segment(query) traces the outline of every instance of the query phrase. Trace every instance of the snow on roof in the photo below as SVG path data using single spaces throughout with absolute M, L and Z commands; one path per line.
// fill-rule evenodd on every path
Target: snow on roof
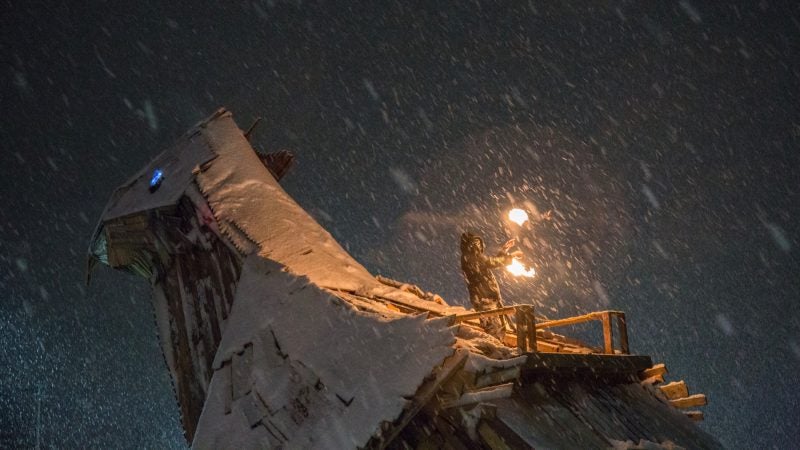
M 381 283 L 339 245 L 334 238 L 286 193 L 262 163 L 228 112 L 215 116 L 201 131 L 217 158 L 196 175 L 197 184 L 211 207 L 224 234 L 234 239 L 242 234 L 259 247 L 259 254 L 284 265 L 293 273 L 305 276 L 321 287 L 338 290 L 363 293 L 405 302 L 442 315 L 463 311 L 463 308 L 453 308 L 423 299 L 413 294 Z
M 142 170 L 115 191 L 102 218 L 105 221 L 142 211 L 155 209 L 176 204 L 179 199 L 190 185 L 193 179 L 193 170 L 214 158 L 214 154 L 211 150 L 207 142 L 194 128 L 195 132 L 185 135 L 172 147 L 158 155 Z M 156 169 L 162 170 L 163 176 L 163 181 L 157 189 L 151 192 L 150 187 L 150 182 Z
M 198 425 L 193 448 L 240 448 L 271 447 L 280 444 L 290 448 L 362 448 L 381 428 L 381 423 L 395 421 L 430 371 L 454 352 L 455 330 L 445 318 L 427 320 L 421 315 L 388 320 L 376 314 L 363 313 L 302 277 L 287 273 L 284 266 L 252 254 L 245 261 L 225 334 L 217 352 L 209 394 Z

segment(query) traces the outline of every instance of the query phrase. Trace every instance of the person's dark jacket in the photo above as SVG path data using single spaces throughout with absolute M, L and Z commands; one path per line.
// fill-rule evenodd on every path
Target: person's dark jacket
M 463 233 L 461 237 L 461 267 L 467 283 L 470 299 L 473 303 L 480 299 L 493 299 L 500 302 L 501 298 L 498 283 L 491 269 L 502 267 L 512 262 L 513 257 L 503 252 L 494 257 L 485 255 L 483 240 L 478 236 L 471 233 Z

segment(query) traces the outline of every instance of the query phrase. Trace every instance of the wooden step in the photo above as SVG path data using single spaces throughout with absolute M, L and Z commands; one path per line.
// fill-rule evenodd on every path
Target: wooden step
M 707 405 L 707 400 L 705 394 L 695 394 L 690 396 L 678 399 L 670 400 L 670 404 L 675 407 L 680 409 L 699 406 L 703 406 Z
M 680 380 L 681 381 L 675 381 L 659 387 L 662 393 L 670 400 L 684 398 L 689 396 L 688 389 L 684 381 Z
M 654 365 L 650 368 L 643 370 L 639 375 L 642 380 L 652 377 L 660 375 L 662 376 L 668 373 L 666 366 L 662 363 Z

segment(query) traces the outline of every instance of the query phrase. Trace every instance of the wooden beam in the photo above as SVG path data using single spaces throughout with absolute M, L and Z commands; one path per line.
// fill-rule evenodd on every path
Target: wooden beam
M 501 385 L 488 387 L 488 388 L 466 392 L 461 397 L 454 401 L 448 402 L 443 405 L 443 409 L 447 409 L 487 401 L 510 397 L 512 393 L 514 382 Z
M 519 436 L 514 430 L 509 427 L 502 421 L 495 418 L 483 416 L 477 427 L 478 434 L 485 448 L 493 450 L 520 449 L 532 449 L 532 447 Z
M 561 319 L 552 320 L 543 322 L 537 323 L 537 329 L 542 329 L 546 328 L 570 325 L 597 320 L 601 320 L 602 317 L 607 314 L 614 315 L 625 314 L 621 311 L 617 311 L 610 310 L 604 311 L 593 312 L 588 314 Z
M 675 381 L 659 387 L 663 394 L 664 393 L 667 398 L 671 400 L 688 397 L 688 389 L 684 381 Z
M 464 314 L 454 315 L 454 323 L 458 323 L 470 320 L 482 318 L 491 317 L 515 313 L 517 309 L 517 306 L 508 306 L 510 307 L 505 307 L 487 311 L 482 311 Z
M 587 354 L 553 353 L 530 353 L 522 370 L 523 375 L 536 374 L 575 374 L 579 373 L 587 375 L 635 374 L 640 372 L 653 365 L 649 356 L 637 355 L 609 355 Z
M 541 329 L 553 327 L 564 326 L 587 322 L 591 321 L 598 320 L 597 313 L 591 313 L 585 315 L 572 317 L 563 319 L 559 319 L 537 323 L 537 329 Z
M 695 422 L 699 422 L 704 420 L 704 416 L 703 412 L 699 411 L 687 411 L 683 413 L 691 420 Z
M 659 384 L 664 382 L 664 380 L 663 375 L 659 374 L 651 377 L 649 377 L 641 381 L 641 384 L 645 384 L 654 385 Z
M 485 445 L 492 450 L 513 450 L 492 427 L 485 421 L 482 421 L 478 427 L 478 434 Z
M 707 397 L 703 394 L 696 394 L 683 398 L 670 400 L 670 404 L 675 407 L 680 409 L 699 406 L 703 406 L 707 405 Z
M 518 379 L 521 372 L 520 367 L 516 366 L 500 370 L 479 376 L 475 382 L 475 388 L 482 388 L 507 382 Z
M 668 372 L 666 367 L 664 363 L 659 363 L 645 370 L 640 373 L 640 379 L 646 379 L 654 376 L 661 375 L 663 381 L 663 375 L 667 374 Z

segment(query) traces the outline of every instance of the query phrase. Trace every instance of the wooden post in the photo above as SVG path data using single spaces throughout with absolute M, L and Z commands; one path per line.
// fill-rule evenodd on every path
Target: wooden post
M 517 335 L 518 347 L 521 353 L 530 352 L 537 352 L 536 337 L 536 330 L 535 319 L 532 305 L 521 305 L 516 308 L 517 314 L 517 322 L 518 326 Z
M 627 330 L 626 322 L 625 313 L 621 312 L 616 313 L 617 320 L 617 324 L 620 337 L 620 344 L 621 350 L 623 354 L 629 354 L 629 348 Z
M 528 343 L 531 352 L 537 352 L 538 350 L 537 346 L 536 331 L 536 327 L 534 311 L 534 307 L 531 305 L 526 308 L 527 321 L 528 325 L 527 327 L 528 335 Z
M 611 312 L 603 312 L 602 315 L 602 320 L 604 343 L 604 352 L 607 354 L 613 354 L 613 339 L 611 319 Z
M 528 324 L 527 323 L 527 318 L 522 309 L 518 308 L 516 313 L 517 335 L 517 346 L 521 354 L 527 352 L 527 341 L 526 337 Z

